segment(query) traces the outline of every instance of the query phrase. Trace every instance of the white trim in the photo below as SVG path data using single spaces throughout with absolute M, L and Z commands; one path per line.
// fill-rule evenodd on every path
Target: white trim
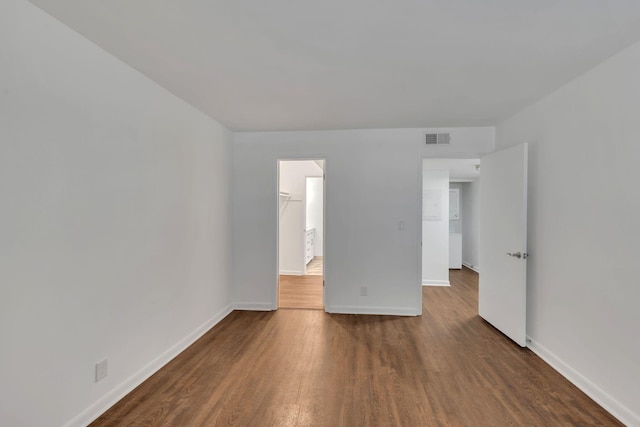
M 473 265 L 468 263 L 462 262 L 462 265 L 470 269 L 479 274 L 480 272 L 477 266 L 473 266 Z
M 85 426 L 91 423 L 116 403 L 173 359 L 179 354 L 190 346 L 233 311 L 231 303 L 193 331 L 163 353 L 154 359 L 123 382 L 107 393 L 64 425 L 66 427 Z
M 450 285 L 450 281 L 448 280 L 423 280 L 422 282 L 422 286 L 432 286 L 445 287 L 449 287 Z
M 272 303 L 263 303 L 240 302 L 233 303 L 233 310 L 254 311 L 270 311 L 274 310 Z
M 326 312 L 336 314 L 356 314 L 379 315 L 411 316 L 417 316 L 422 313 L 416 313 L 415 309 L 400 307 L 374 307 L 352 306 L 335 306 L 325 307 Z
M 305 275 L 305 273 L 301 271 L 297 270 L 280 270 L 279 274 L 282 275 L 291 275 L 300 276 Z
M 621 422 L 626 425 L 631 426 L 640 426 L 640 415 L 633 412 L 569 365 L 543 346 L 531 338 L 527 336 L 527 347 L 577 387 Z

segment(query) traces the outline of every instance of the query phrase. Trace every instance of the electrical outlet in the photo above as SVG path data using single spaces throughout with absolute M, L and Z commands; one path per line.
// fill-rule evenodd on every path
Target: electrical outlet
M 95 382 L 97 382 L 101 380 L 107 376 L 108 368 L 108 359 L 105 359 L 95 364 Z
M 367 286 L 361 286 L 360 293 L 361 296 L 367 296 L 368 294 L 368 290 Z

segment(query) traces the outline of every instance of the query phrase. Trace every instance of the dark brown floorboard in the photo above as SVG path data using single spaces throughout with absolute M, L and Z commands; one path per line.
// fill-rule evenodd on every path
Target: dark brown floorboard
M 451 272 L 451 288 L 423 288 L 423 316 L 417 317 L 330 315 L 318 310 L 280 310 L 276 312 L 234 312 L 184 352 L 99 418 L 93 426 L 374 426 L 604 426 L 620 425 L 615 419 L 531 352 L 514 344 L 477 316 L 477 274 L 465 269 Z

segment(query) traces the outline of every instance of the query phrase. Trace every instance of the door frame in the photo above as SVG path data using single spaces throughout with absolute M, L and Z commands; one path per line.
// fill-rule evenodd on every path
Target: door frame
M 323 277 L 323 290 L 322 294 L 323 304 L 323 311 L 327 311 L 328 290 L 327 283 L 327 259 L 328 252 L 326 243 L 326 239 L 329 221 L 327 213 L 327 158 L 326 154 L 305 154 L 301 155 L 281 155 L 277 156 L 275 161 L 276 175 L 276 186 L 275 196 L 277 201 L 276 206 L 276 222 L 275 226 L 276 232 L 276 271 L 273 289 L 273 299 L 274 303 L 272 310 L 279 310 L 279 287 L 280 265 L 279 253 L 280 239 L 280 204 L 279 200 L 280 184 L 280 163 L 283 161 L 308 161 L 321 160 L 324 162 L 323 175 Z M 306 215 L 306 181 L 305 186 L 303 206 Z M 303 269 L 306 273 L 306 264 Z

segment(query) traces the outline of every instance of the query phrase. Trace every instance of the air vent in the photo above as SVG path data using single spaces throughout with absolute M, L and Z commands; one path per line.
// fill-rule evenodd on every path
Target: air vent
M 448 133 L 426 133 L 425 136 L 425 143 L 428 145 L 445 144 L 449 144 L 450 142 L 450 134 Z

